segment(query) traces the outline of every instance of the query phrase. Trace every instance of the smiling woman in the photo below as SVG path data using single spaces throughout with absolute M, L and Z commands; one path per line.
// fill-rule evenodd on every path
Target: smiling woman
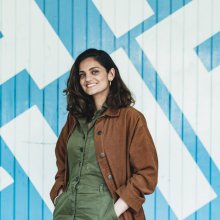
M 135 103 L 135 102 L 129 90 L 122 80 L 117 67 L 109 55 L 105 51 L 93 49 L 88 49 L 79 55 L 76 59 L 71 69 L 69 77 L 67 83 L 67 88 L 63 91 L 67 96 L 67 110 L 77 117 L 85 117 L 89 121 L 92 117 L 95 111 L 101 108 L 102 104 L 106 101 L 111 108 L 117 109 L 117 108 L 129 106 Z
M 100 109 L 102 104 L 105 100 L 109 92 L 109 86 L 110 82 L 114 79 L 115 73 L 114 68 L 111 68 L 107 73 L 107 70 L 97 61 L 93 58 L 87 58 L 81 62 L 79 66 L 79 68 L 80 84 L 85 93 L 89 94 L 87 95 L 92 95 L 95 103 L 96 103 L 96 109 Z
M 55 152 L 57 160 L 57 172 L 55 178 L 55 182 L 50 193 L 51 199 L 54 203 L 55 207 L 53 215 L 53 219 L 96 220 L 144 220 L 145 218 L 142 205 L 145 200 L 144 195 L 152 193 L 156 187 L 158 174 L 158 162 L 156 150 L 151 136 L 147 126 L 146 120 L 142 113 L 131 106 L 135 102 L 131 95 L 131 93 L 122 80 L 117 67 L 111 58 L 105 51 L 93 49 L 88 49 L 78 56 L 71 69 L 67 83 L 67 87 L 64 91 L 67 96 L 67 110 L 69 111 L 66 122 L 60 134 L 56 144 Z

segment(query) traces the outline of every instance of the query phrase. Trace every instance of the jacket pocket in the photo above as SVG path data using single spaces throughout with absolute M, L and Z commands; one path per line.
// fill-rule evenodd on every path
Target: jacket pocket
M 54 204 L 56 206 L 59 200 L 62 196 L 64 193 L 63 191 L 59 196 L 55 197 Z

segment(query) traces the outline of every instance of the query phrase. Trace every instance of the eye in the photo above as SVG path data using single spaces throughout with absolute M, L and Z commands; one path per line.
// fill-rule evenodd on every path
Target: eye
M 92 73 L 94 75 L 96 75 L 98 72 L 98 70 L 93 70 Z
M 82 78 L 86 75 L 83 73 L 79 73 L 79 77 Z

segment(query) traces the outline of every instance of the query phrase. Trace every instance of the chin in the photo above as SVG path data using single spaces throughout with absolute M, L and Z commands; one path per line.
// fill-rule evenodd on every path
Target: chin
M 89 90 L 87 87 L 86 90 L 83 91 L 88 95 L 95 95 L 100 93 L 105 92 L 106 88 L 101 88 L 103 89 L 98 88 L 100 89 L 98 90 L 93 91 L 95 90 Z M 97 87 L 96 89 L 98 89 Z
M 88 90 L 84 91 L 87 95 L 93 95 L 97 93 L 96 91 L 86 91 Z

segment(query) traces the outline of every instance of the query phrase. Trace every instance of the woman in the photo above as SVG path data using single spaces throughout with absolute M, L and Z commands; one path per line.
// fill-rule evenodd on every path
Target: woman
M 142 206 L 145 200 L 144 194 L 152 194 L 157 184 L 158 170 L 158 162 L 156 150 L 151 136 L 149 132 L 145 118 L 142 113 L 137 110 L 133 107 L 134 101 L 129 90 L 123 82 L 121 78 L 117 67 L 109 55 L 102 50 L 88 49 L 79 55 L 72 66 L 67 83 L 67 87 L 64 91 L 67 95 L 67 108 L 68 114 L 66 122 L 62 129 L 57 141 L 55 151 L 58 170 L 55 177 L 55 182 L 50 193 L 51 199 L 55 206 L 53 217 L 56 220 L 60 219 L 69 220 L 115 220 L 144 220 L 145 218 Z

